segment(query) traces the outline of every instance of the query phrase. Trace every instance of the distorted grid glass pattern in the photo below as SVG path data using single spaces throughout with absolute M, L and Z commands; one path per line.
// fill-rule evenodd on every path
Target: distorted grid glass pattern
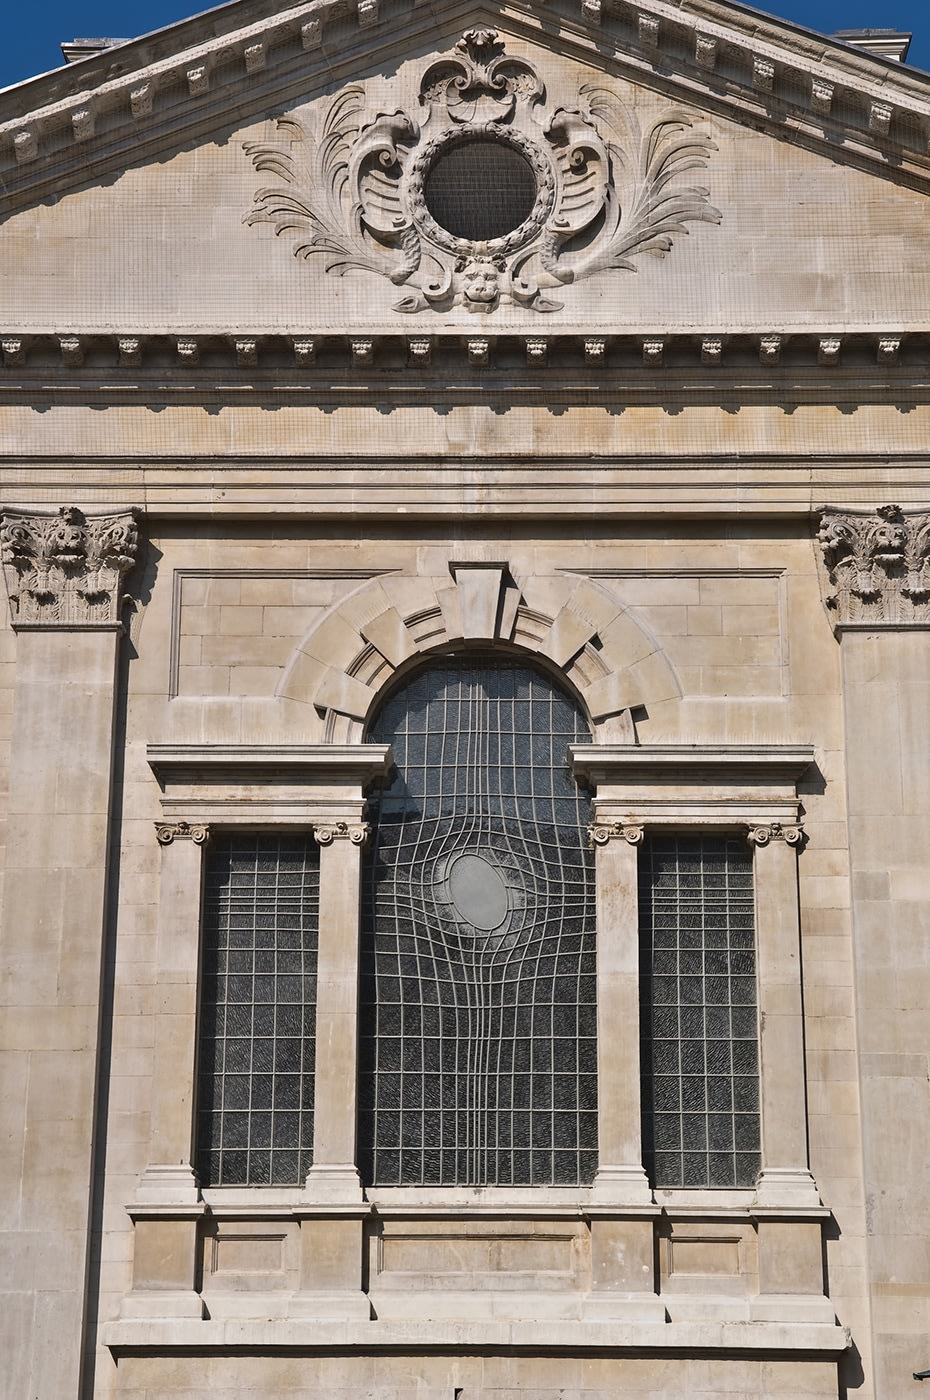
M 588 1182 L 595 1173 L 597 1137 L 593 864 L 586 838 L 587 808 L 568 770 L 567 745 L 591 739 L 585 722 L 573 703 L 541 672 L 506 660 L 445 659 L 417 675 L 387 701 L 369 737 L 393 745 L 399 776 L 374 806 L 375 830 L 368 854 L 363 922 L 360 1163 L 365 1180 L 381 1185 L 549 1184 Z M 486 870 L 486 889 L 465 882 L 465 904 L 450 873 L 465 854 L 472 872 Z M 486 913 L 490 890 L 499 901 L 495 911 Z
M 297 1185 L 303 1181 L 311 1161 L 313 1130 L 313 1088 L 319 894 L 319 851 L 311 836 L 248 833 L 219 836 L 207 850 L 205 870 L 203 980 L 198 1086 L 198 1166 L 203 1185 Z
M 657 1187 L 741 1187 L 753 1185 L 760 1165 L 759 1071 L 752 856 L 746 844 L 736 838 L 682 835 L 647 838 L 640 855 L 641 1010 L 643 1086 L 643 1138 L 647 1166 Z

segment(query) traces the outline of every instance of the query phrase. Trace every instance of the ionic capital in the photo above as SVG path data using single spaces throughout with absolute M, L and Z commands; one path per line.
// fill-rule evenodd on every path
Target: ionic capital
M 795 847 L 800 846 L 804 837 L 803 827 L 799 824 L 783 824 L 778 821 L 770 824 L 750 826 L 746 836 L 750 844 L 756 847 L 764 847 L 771 843 L 780 841 Z
M 370 833 L 370 824 L 363 822 L 351 822 L 340 821 L 336 822 L 314 825 L 313 834 L 315 841 L 322 847 L 332 845 L 334 841 L 348 841 L 357 846 L 364 846 Z
M 210 829 L 206 824 L 194 824 L 183 821 L 175 823 L 156 823 L 156 838 L 160 845 L 169 846 L 177 840 L 188 840 L 197 845 L 204 845 L 209 841 Z
M 643 825 L 636 823 L 610 822 L 595 822 L 590 825 L 588 829 L 589 838 L 592 846 L 605 846 L 612 840 L 623 840 L 634 846 L 642 842 L 644 835 Z
M 139 546 L 138 511 L 89 517 L 75 507 L 62 507 L 54 516 L 35 512 L 5 511 L 0 524 L 0 550 L 14 627 L 119 627 L 123 604 L 122 581 L 135 564 Z
M 930 514 L 903 512 L 897 505 L 884 505 L 871 512 L 824 510 L 817 538 L 821 549 L 824 600 L 837 625 L 853 623 L 930 623 Z

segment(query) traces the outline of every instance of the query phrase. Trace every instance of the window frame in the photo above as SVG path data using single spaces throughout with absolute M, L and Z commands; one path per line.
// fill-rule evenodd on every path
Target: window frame
M 751 1203 L 754 1212 L 822 1209 L 818 1188 L 809 1167 L 797 856 L 803 842 L 798 783 L 814 762 L 813 748 L 801 745 L 600 745 L 572 747 L 573 772 L 594 792 L 591 834 L 597 850 L 599 905 L 598 936 L 605 953 L 604 979 L 598 979 L 599 1020 L 623 1046 L 612 1055 L 614 1078 L 619 1077 L 619 1058 L 630 1076 L 623 1089 L 602 1102 L 602 1159 L 596 1187 L 618 1204 L 642 1201 L 642 1182 L 653 1199 L 641 1161 L 637 853 L 646 828 L 690 832 L 742 831 L 752 846 L 760 1036 L 761 1170 L 754 1189 L 672 1188 L 654 1191 L 656 1203 L 718 1208 Z
M 386 745 L 236 746 L 152 745 L 147 756 L 161 787 L 163 819 L 155 825 L 161 856 L 156 958 L 155 1062 L 149 1160 L 128 1210 L 136 1231 L 134 1284 L 122 1303 L 122 1319 L 204 1318 L 198 1266 L 203 1218 L 313 1221 L 313 1232 L 301 1231 L 301 1289 L 290 1305 L 299 1314 L 368 1318 L 368 1300 L 361 1278 L 321 1295 L 314 1232 L 353 1227 L 347 1269 L 353 1275 L 367 1217 L 421 1219 L 469 1216 L 582 1219 L 589 1222 L 595 1266 L 590 1316 L 615 1315 L 611 1260 L 621 1237 L 652 1260 L 654 1223 L 661 1214 L 752 1220 L 760 1230 L 787 1220 L 815 1228 L 827 1214 L 808 1166 L 797 854 L 802 841 L 797 783 L 813 762 L 813 749 L 795 746 L 693 748 L 594 743 L 569 748 L 574 777 L 592 791 L 598 960 L 599 1169 L 593 1187 L 513 1187 L 473 1188 L 391 1187 L 363 1192 L 355 1162 L 361 849 L 367 835 L 365 790 L 388 776 L 393 761 Z M 637 855 L 644 828 L 742 830 L 754 846 L 761 1054 L 762 1172 L 755 1190 L 652 1191 L 643 1168 L 640 1121 Z M 314 1162 L 303 1187 L 218 1187 L 202 1193 L 192 1165 L 203 849 L 213 828 L 312 829 L 321 847 Z M 666 1314 L 647 1265 L 626 1303 L 641 1320 L 662 1321 Z M 782 1302 L 759 1297 L 760 1317 L 781 1316 Z M 804 1312 L 823 1322 L 830 1304 L 803 1300 Z M 158 1258 L 158 1286 L 151 1282 L 152 1259 Z M 333 1074 L 334 1056 L 348 1073 Z

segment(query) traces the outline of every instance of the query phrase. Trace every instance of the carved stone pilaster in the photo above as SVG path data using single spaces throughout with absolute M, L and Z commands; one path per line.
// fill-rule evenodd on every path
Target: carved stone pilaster
M 818 537 L 822 556 L 822 584 L 825 605 L 834 616 L 836 626 L 859 623 L 901 625 L 930 623 L 930 514 L 902 512 L 896 505 L 887 505 L 870 512 L 824 510 Z
M 346 840 L 357 846 L 363 846 L 367 841 L 370 831 L 370 825 L 365 822 L 351 822 L 339 821 L 334 823 L 318 824 L 313 827 L 314 840 L 321 846 L 327 846 L 332 845 L 334 841 Z
M 206 824 L 194 824 L 184 821 L 174 823 L 156 823 L 156 838 L 159 844 L 165 846 L 171 845 L 177 840 L 189 840 L 198 845 L 204 845 L 209 841 L 210 829 Z
M 791 846 L 800 846 L 804 838 L 804 831 L 800 824 L 783 824 L 779 822 L 767 824 L 750 826 L 747 832 L 747 839 L 753 847 L 763 847 L 774 841 L 782 841 Z
M 593 822 L 588 829 L 589 838 L 592 846 L 605 846 L 610 840 L 621 839 L 632 845 L 638 845 L 643 841 L 644 829 L 642 825 L 637 823 L 609 822 Z
M 46 627 L 119 626 L 123 602 L 122 581 L 135 564 L 139 546 L 138 513 L 133 510 L 115 515 L 87 516 L 75 507 L 63 507 L 54 515 L 6 511 L 0 525 L 0 551 L 10 604 L 13 627 Z

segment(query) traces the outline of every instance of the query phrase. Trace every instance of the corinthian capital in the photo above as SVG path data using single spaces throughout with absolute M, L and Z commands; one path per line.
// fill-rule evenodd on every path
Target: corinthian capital
M 930 622 L 930 515 L 906 512 L 894 505 L 886 505 L 869 512 L 824 510 L 818 537 L 822 552 L 824 599 L 838 626 L 854 622 L 900 624 Z
M 4 512 L 0 526 L 0 550 L 14 627 L 68 627 L 119 626 L 123 599 L 121 589 L 123 578 L 135 564 L 139 542 L 136 511 L 88 517 L 75 507 L 62 507 L 55 515 L 13 511 Z

